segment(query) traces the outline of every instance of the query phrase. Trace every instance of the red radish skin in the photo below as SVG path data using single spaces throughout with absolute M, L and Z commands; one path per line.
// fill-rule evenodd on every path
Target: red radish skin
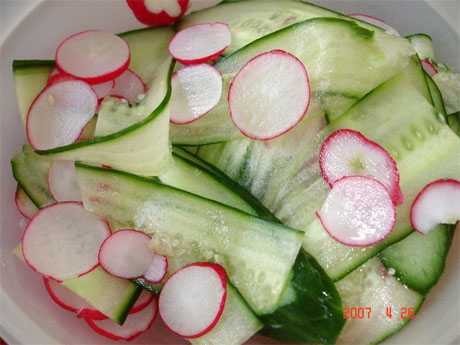
M 51 85 L 62 81 L 74 80 L 77 79 L 67 74 L 56 69 L 57 73 L 53 71 L 49 78 L 47 82 L 47 85 Z
M 138 102 L 138 96 L 145 93 L 147 88 L 145 84 L 139 76 L 135 72 L 128 70 L 114 80 L 114 85 L 111 91 L 110 90 L 110 95 L 117 97 L 121 99 L 126 99 L 130 104 L 134 104 Z
M 433 230 L 438 224 L 456 224 L 460 219 L 460 181 L 453 179 L 440 179 L 427 184 L 418 194 L 411 205 L 410 216 L 411 226 L 419 233 L 426 234 Z
M 192 64 L 208 63 L 217 59 L 231 43 L 231 33 L 227 24 L 218 22 L 212 23 L 199 24 L 192 26 L 180 31 L 174 36 L 169 45 L 169 52 L 176 60 L 185 65 Z
M 402 204 L 404 199 L 400 186 L 400 179 L 398 167 L 396 162 L 386 150 L 376 142 L 372 141 L 359 132 L 351 129 L 341 129 L 332 133 L 326 138 L 321 146 L 319 158 L 321 175 L 331 188 L 335 182 L 346 176 L 367 176 L 375 178 L 383 184 L 389 192 L 395 205 Z
M 54 199 L 59 202 L 68 201 L 81 201 L 81 195 L 74 163 L 73 161 L 58 160 L 54 160 L 50 166 L 48 174 L 48 184 L 50 192 Z
M 158 311 L 157 300 L 153 298 L 152 302 L 139 312 L 129 314 L 123 325 L 119 325 L 110 320 L 97 321 L 90 319 L 84 319 L 87 323 L 97 334 L 116 341 L 121 340 L 130 341 L 136 338 L 148 330 L 153 324 L 156 318 Z
M 227 286 L 228 280 L 227 275 L 223 267 L 215 263 L 202 262 L 198 263 L 194 263 L 186 266 L 173 274 L 165 283 L 159 297 L 159 313 L 161 318 L 168 329 L 175 334 L 188 339 L 192 339 L 200 337 L 211 331 L 218 323 L 223 313 L 227 297 Z M 182 296 L 176 296 L 178 299 L 174 298 L 174 302 L 169 301 L 172 297 L 168 296 L 170 285 L 174 283 L 178 276 L 191 269 L 196 269 L 198 268 L 210 270 L 215 274 L 216 274 L 223 290 L 218 308 L 213 320 L 202 330 L 194 334 L 183 334 L 178 330 L 173 328 L 169 323 L 168 317 L 166 314 L 166 309 L 170 303 L 180 303 L 180 298 L 190 298 L 190 289 L 182 286 L 178 287 L 183 290 Z M 183 312 L 185 309 L 185 305 L 177 306 L 175 312 Z M 192 314 L 187 316 L 187 320 L 194 320 L 196 316 Z M 203 306 L 202 304 L 194 310 L 199 311 Z M 210 280 L 201 280 L 205 283 Z M 197 295 L 193 296 L 197 299 Z
M 20 214 L 26 218 L 30 220 L 38 211 L 38 209 L 33 203 L 30 199 L 25 199 L 24 197 L 28 198 L 24 191 L 23 192 L 19 186 L 18 186 L 15 193 L 15 204 Z M 20 193 L 24 193 L 23 197 Z M 30 205 L 25 204 L 30 202 Z
M 272 50 L 272 51 L 260 54 L 250 60 L 240 70 L 231 82 L 228 95 L 229 110 L 232 121 L 242 134 L 251 139 L 264 141 L 274 139 L 286 133 L 295 127 L 307 114 L 311 99 L 311 91 L 309 77 L 306 69 L 302 62 L 295 56 L 283 50 Z M 247 97 L 243 97 L 241 104 L 237 104 L 236 98 L 239 93 L 245 93 L 250 88 L 255 88 L 259 89 L 259 85 L 264 83 L 254 83 L 253 80 L 265 77 L 274 78 L 269 83 L 278 88 L 279 83 L 273 76 L 270 70 L 272 65 L 279 67 L 280 61 L 282 61 L 277 59 L 286 59 L 285 64 L 292 70 L 290 74 L 298 76 L 300 80 L 293 80 L 287 85 L 283 85 L 287 90 L 290 86 L 292 92 L 291 95 L 298 90 L 296 97 L 300 99 L 299 104 L 282 106 L 280 109 L 284 109 L 288 106 L 296 109 L 290 111 L 291 119 L 281 126 L 277 124 L 280 128 L 265 129 L 251 128 L 250 130 L 244 122 L 254 118 L 256 113 L 264 117 L 269 110 L 274 108 L 271 103 L 279 102 L 279 98 L 261 95 L 264 100 L 263 106 L 268 109 L 256 109 L 256 111 L 247 110 L 249 105 L 259 103 L 255 99 L 244 104 Z M 271 123 L 282 117 L 280 114 L 274 114 L 274 119 L 265 122 Z M 255 73 L 251 70 L 255 67 L 263 70 Z M 249 83 L 246 81 L 249 71 L 251 74 Z M 258 90 L 254 90 L 255 95 Z
M 438 73 L 437 69 L 430 60 L 431 59 L 423 59 L 421 62 L 423 68 L 426 73 L 432 77 Z
M 367 247 L 377 243 L 383 240 L 390 234 L 394 227 L 396 220 L 396 212 L 395 207 L 387 190 L 383 184 L 371 177 L 357 176 L 347 176 L 337 181 L 334 185 L 321 209 L 316 214 L 324 229 L 334 240 L 347 246 L 356 247 Z
M 168 270 L 168 260 L 166 256 L 156 255 L 155 254 L 151 264 L 145 273 L 144 272 L 143 278 L 149 282 L 155 284 L 161 282 L 165 276 Z
M 387 24 L 382 20 L 376 17 L 367 14 L 359 13 L 350 13 L 349 16 L 356 19 L 360 20 L 385 30 L 386 33 L 396 36 L 400 36 L 399 32 L 395 29 L 389 25 Z
M 66 38 L 58 47 L 56 51 L 55 61 L 59 70 L 76 78 L 81 79 L 91 84 L 98 84 L 112 80 L 121 75 L 128 68 L 130 61 L 130 53 L 128 45 L 123 39 L 118 36 L 111 33 L 99 30 L 89 30 L 74 34 Z
M 61 282 L 64 280 L 82 276 L 92 271 L 98 267 L 98 249 L 102 243 L 111 233 L 110 227 L 106 221 L 85 210 L 81 202 L 68 201 L 52 204 L 41 208 L 28 224 L 21 239 L 22 251 L 24 260 L 30 268 L 45 277 Z M 54 235 L 71 231 L 75 232 L 77 229 L 80 234 L 78 239 L 85 242 L 79 244 L 78 248 L 69 248 L 70 239 L 56 238 L 53 237 L 53 242 L 48 238 L 51 231 L 54 231 Z M 82 253 L 82 247 L 85 245 L 90 245 L 88 257 L 83 260 Z M 37 255 L 36 251 L 38 246 L 44 252 L 43 246 L 54 244 L 44 253 Z M 84 230 L 88 231 L 88 229 L 93 229 L 98 232 L 89 238 L 88 233 L 83 233 Z M 50 227 L 51 223 L 59 224 L 59 231 Z M 50 268 L 56 262 L 60 262 L 59 268 Z M 75 223 L 82 222 L 82 224 L 76 228 Z M 68 264 L 69 259 L 73 259 L 73 263 Z M 75 265 L 83 266 L 75 270 Z M 39 240 L 41 241 L 40 245 L 34 242 Z M 65 228 L 68 231 L 60 231 Z M 61 267 L 65 264 L 65 270 Z M 76 239 L 75 235 L 70 238 Z M 66 243 L 62 242 L 65 240 L 69 241 Z M 71 243 L 76 244 L 76 240 Z M 51 257 L 51 252 L 55 257 Z
M 137 19 L 142 23 L 146 25 L 155 27 L 160 26 L 165 26 L 173 24 L 181 18 L 185 13 L 189 5 L 189 0 L 165 0 L 169 2 L 175 1 L 178 7 L 175 13 L 169 13 L 165 10 L 154 12 L 149 9 L 148 0 L 127 0 L 127 4 Z M 159 0 L 150 0 L 152 3 Z

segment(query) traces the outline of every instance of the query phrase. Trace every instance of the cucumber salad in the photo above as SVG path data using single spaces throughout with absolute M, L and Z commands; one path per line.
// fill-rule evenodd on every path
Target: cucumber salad
M 14 177 L 18 184 L 15 199 L 18 210 L 28 221 L 14 254 L 40 276 L 52 302 L 88 323 L 88 330 L 110 339 L 130 341 L 147 332 L 155 322 L 161 322 L 174 334 L 196 345 L 241 345 L 255 336 L 271 337 L 280 343 L 320 344 L 376 344 L 396 333 L 417 316 L 425 298 L 442 274 L 460 211 L 460 76 L 437 59 L 430 36 L 422 33 L 404 37 L 382 20 L 365 13 L 344 14 L 297 0 L 126 0 L 126 13 L 147 27 L 119 34 L 96 29 L 75 33 L 56 43 L 55 60 L 15 60 L 12 67 L 19 109 L 28 142 L 11 160 Z M 145 337 L 156 337 L 152 329 Z

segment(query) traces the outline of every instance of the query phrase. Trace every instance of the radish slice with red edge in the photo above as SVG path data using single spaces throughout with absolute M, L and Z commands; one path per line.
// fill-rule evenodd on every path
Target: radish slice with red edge
M 109 95 L 110 95 L 111 92 L 115 85 L 115 80 L 111 80 L 106 82 L 97 84 L 93 84 L 92 87 L 95 92 L 97 96 L 98 100 L 100 100 Z
M 189 4 L 189 0 L 127 0 L 128 5 L 137 19 L 143 24 L 156 27 L 157 26 L 164 26 L 173 24 L 181 17 L 185 14 Z
M 348 15 L 351 17 L 360 20 L 385 30 L 386 33 L 396 36 L 400 36 L 399 32 L 395 29 L 386 23 L 382 20 L 376 17 L 370 15 L 359 13 L 353 13 Z
M 433 76 L 438 73 L 437 69 L 429 59 L 423 59 L 421 62 L 421 64 L 425 72 L 432 77 Z
M 62 42 L 57 49 L 56 54 L 56 64 L 60 70 L 76 78 L 84 80 L 91 84 L 97 84 L 112 80 L 120 75 L 128 68 L 130 60 L 130 53 L 128 45 L 122 38 L 110 32 L 95 30 L 90 30 L 71 35 Z
M 410 214 L 410 218 L 412 227 L 419 232 L 426 234 L 433 230 L 438 224 L 456 224 L 460 219 L 460 182 L 453 179 L 441 179 L 430 183 L 421 190 L 415 199 L 411 207 Z
M 110 94 L 126 99 L 130 104 L 134 104 L 138 102 L 138 96 L 146 92 L 146 86 L 140 77 L 134 72 L 130 70 L 127 70 L 120 76 L 114 80 L 114 84 L 113 88 L 110 92 Z
M 394 226 L 396 216 L 395 207 L 387 190 L 383 184 L 376 180 L 370 177 L 358 176 L 349 176 L 336 181 L 328 195 L 324 204 L 318 214 L 318 216 L 323 226 L 330 236 L 339 242 L 348 246 L 363 247 L 371 245 L 381 241 L 391 232 Z
M 194 338 L 202 336 L 210 331 L 216 326 L 222 315 L 227 297 L 227 276 L 225 271 L 220 265 L 212 263 L 195 263 L 181 269 L 172 275 L 166 282 L 161 291 L 159 299 L 159 312 L 161 317 L 165 324 L 172 332 L 185 338 Z
M 133 314 L 141 311 L 145 308 L 153 301 L 154 297 L 154 295 L 150 292 L 144 289 L 141 293 L 136 302 L 129 312 L 129 314 Z
M 48 183 L 50 192 L 56 201 L 81 201 L 81 194 L 79 186 L 75 167 L 73 161 L 59 160 L 54 160 L 50 166 L 48 174 Z
M 186 15 L 195 12 L 203 10 L 209 8 L 213 7 L 221 3 L 224 0 L 190 0 Z
M 47 85 L 51 85 L 59 82 L 72 80 L 76 80 L 77 79 L 63 72 L 60 72 L 58 69 L 56 73 L 54 73 L 50 74 L 50 76 L 47 82 Z
M 164 256 L 158 255 L 154 255 L 153 259 L 150 265 L 143 275 L 144 279 L 152 283 L 158 283 L 163 279 L 167 272 L 168 266 L 168 261 L 166 257 Z
M 102 268 L 109 273 L 115 276 L 126 279 L 135 279 L 143 276 L 151 264 L 156 254 L 149 249 L 148 245 L 151 239 L 148 235 L 140 231 L 129 229 L 124 229 L 114 233 L 104 241 L 100 248 L 99 255 L 99 262 Z
M 27 116 L 26 129 L 28 139 L 33 148 L 39 150 L 45 150 L 66 145 L 71 144 L 77 140 L 82 130 L 95 114 L 98 104 L 97 97 L 94 91 L 87 83 L 77 80 L 67 80 L 51 84 L 44 89 L 36 98 L 33 102 L 30 108 Z
M 211 23 L 199 24 L 192 26 L 180 31 L 174 36 L 169 45 L 170 54 L 177 60 L 183 64 L 198 64 L 212 61 L 218 58 L 221 54 L 231 43 L 231 31 L 226 23 Z
M 384 185 L 389 192 L 395 205 L 401 204 L 403 200 L 400 184 L 399 172 L 395 161 L 385 149 L 375 142 L 371 141 L 359 132 L 348 129 L 342 129 L 334 132 L 325 139 L 320 149 L 320 165 L 321 173 L 325 181 L 331 186 L 340 179 L 346 176 L 366 176 L 373 177 Z
M 66 310 L 77 314 L 78 317 L 89 317 L 98 320 L 103 320 L 108 318 L 99 311 L 93 308 L 82 298 L 53 279 L 43 278 L 44 285 L 52 301 L 62 308 Z
M 18 184 L 15 194 L 15 203 L 18 210 L 25 218 L 30 219 L 38 212 L 38 208 L 36 206 L 29 197 L 19 185 Z
M 310 88 L 308 75 L 304 65 L 294 56 L 287 52 L 279 50 L 274 50 L 269 52 L 260 54 L 251 60 L 240 70 L 231 83 L 228 98 L 230 114 L 234 123 L 246 137 L 257 140 L 267 140 L 275 138 L 285 133 L 294 127 L 302 120 L 308 109 L 310 101 Z
M 178 124 L 188 124 L 202 117 L 217 105 L 222 95 L 222 75 L 213 67 L 206 64 L 197 64 L 199 65 L 188 66 L 176 72 L 172 79 L 172 86 L 173 94 L 171 108 L 171 122 Z
M 129 341 L 134 339 L 149 329 L 152 325 L 156 317 L 158 309 L 156 299 L 153 299 L 153 301 L 140 311 L 135 313 L 129 314 L 122 326 L 109 319 L 100 321 L 89 319 L 85 319 L 88 325 L 98 334 L 113 340 L 124 340 Z
M 30 222 L 25 230 L 22 240 L 22 249 L 25 261 L 31 268 L 46 277 L 61 281 L 83 275 L 93 270 L 98 264 L 98 255 L 99 249 L 104 240 L 110 235 L 110 228 L 104 220 L 84 209 L 83 205 L 78 202 L 61 202 L 42 208 Z

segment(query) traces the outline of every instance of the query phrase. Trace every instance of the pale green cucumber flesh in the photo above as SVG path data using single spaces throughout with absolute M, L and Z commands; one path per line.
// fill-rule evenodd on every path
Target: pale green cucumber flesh
M 406 37 L 414 48 L 418 55 L 421 60 L 426 59 L 435 59 L 435 55 L 434 50 L 432 39 L 429 35 L 421 33 L 419 34 L 414 34 Z

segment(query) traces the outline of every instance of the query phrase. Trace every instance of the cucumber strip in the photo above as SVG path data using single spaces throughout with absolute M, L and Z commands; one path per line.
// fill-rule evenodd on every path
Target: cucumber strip
M 459 112 L 452 114 L 448 115 L 447 120 L 448 125 L 449 125 L 454 132 L 459 136 L 460 136 L 460 112 Z
M 152 247 L 160 254 L 169 256 L 180 255 L 189 250 L 195 250 L 202 256 L 209 259 L 213 258 L 224 266 L 232 282 L 256 313 L 261 314 L 269 312 L 274 309 L 289 278 L 289 273 L 300 247 L 302 236 L 299 232 L 275 223 L 270 223 L 215 202 L 136 176 L 122 172 L 77 164 L 77 172 L 85 206 L 89 210 L 107 218 L 125 224 L 130 224 L 153 235 Z M 97 188 L 102 183 L 109 188 Z
M 428 34 L 421 33 L 417 34 L 414 34 L 407 37 L 413 47 L 421 60 L 428 58 L 429 59 L 435 59 L 435 55 L 433 45 L 432 38 Z
M 460 74 L 449 71 L 441 71 L 433 76 L 433 79 L 441 91 L 446 108 L 448 114 L 456 113 L 460 111 Z

